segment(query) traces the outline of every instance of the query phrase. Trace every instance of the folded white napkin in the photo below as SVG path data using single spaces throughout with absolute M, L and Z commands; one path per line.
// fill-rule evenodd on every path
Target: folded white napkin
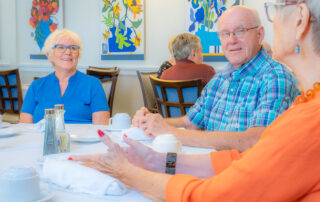
M 137 141 L 142 141 L 151 140 L 154 138 L 149 137 L 144 134 L 143 130 L 137 127 L 130 127 L 132 128 L 122 130 L 122 142 L 123 140 L 123 136 L 125 133 L 128 137 Z
M 126 187 L 118 180 L 114 178 L 93 169 L 82 165 L 72 161 L 65 160 L 61 160 L 50 158 L 46 158 L 43 165 L 43 177 L 56 184 L 64 188 L 71 190 L 75 192 L 86 193 L 94 195 L 124 195 L 127 191 Z
M 44 132 L 45 130 L 45 119 L 43 119 L 41 120 L 34 125 L 36 131 L 40 133 Z

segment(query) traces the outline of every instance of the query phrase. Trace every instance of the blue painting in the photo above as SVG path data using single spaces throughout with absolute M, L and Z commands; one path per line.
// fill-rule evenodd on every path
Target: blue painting
M 101 17 L 102 25 L 102 31 L 101 35 L 102 41 L 101 47 L 102 51 L 101 58 L 103 60 L 144 60 L 144 17 L 143 0 L 100 0 L 102 7 L 102 19 Z
M 226 58 L 225 58 L 221 48 L 221 43 L 217 34 L 217 22 L 219 18 L 226 9 L 234 5 L 239 5 L 239 0 L 188 0 L 187 5 L 186 18 L 187 16 L 187 31 L 194 34 L 200 38 L 202 47 L 203 49 L 204 61 L 226 61 Z

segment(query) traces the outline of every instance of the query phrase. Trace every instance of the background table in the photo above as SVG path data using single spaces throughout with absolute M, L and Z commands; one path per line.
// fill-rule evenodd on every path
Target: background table
M 39 165 L 39 160 L 42 156 L 43 148 L 43 140 L 44 134 L 36 131 L 34 124 L 16 124 L 9 127 L 17 131 L 17 135 L 0 138 L 0 172 L 9 167 L 14 166 L 30 166 L 35 168 L 41 173 L 41 165 Z M 117 201 L 122 202 L 144 202 L 151 201 L 135 190 L 131 190 L 126 194 L 122 196 L 108 196 L 96 197 L 91 195 L 69 192 L 54 189 L 55 196 L 49 201 L 56 202 L 68 202 L 72 201 L 83 202 Z M 70 149 L 72 153 L 82 153 L 86 154 L 91 153 L 101 153 L 106 152 L 106 147 L 102 142 L 92 143 L 83 143 L 71 142 Z M 105 130 L 107 126 L 84 124 L 66 124 L 66 131 L 72 134 L 82 134 L 87 133 L 91 135 L 96 134 L 96 130 L 99 129 Z M 208 149 L 191 147 L 183 147 L 183 153 L 208 153 L 213 150 Z M 108 133 L 112 140 L 117 142 L 123 146 L 126 144 L 121 141 L 121 133 L 117 132 Z M 152 141 L 146 141 L 145 144 L 150 145 Z

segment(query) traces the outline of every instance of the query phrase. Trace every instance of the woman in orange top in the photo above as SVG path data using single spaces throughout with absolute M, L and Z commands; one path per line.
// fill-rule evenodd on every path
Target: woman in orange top
M 241 155 L 236 150 L 215 152 L 211 153 L 211 159 L 205 155 L 199 155 L 191 157 L 184 155 L 178 155 L 176 173 L 186 173 L 205 178 L 212 176 L 206 180 L 188 175 L 180 174 L 172 176 L 154 172 L 148 170 L 164 172 L 164 159 L 160 154 L 151 152 L 141 145 L 127 138 L 124 139 L 131 147 L 127 149 L 128 155 L 121 149 L 119 145 L 112 142 L 107 136 L 103 136 L 102 140 L 109 148 L 109 153 L 83 156 L 72 156 L 73 160 L 91 161 L 91 167 L 114 176 L 130 187 L 137 189 L 151 199 L 158 201 L 224 201 L 309 201 L 320 201 L 320 79 L 320 0 L 302 0 L 296 1 L 289 0 L 275 3 L 266 3 L 267 12 L 269 20 L 273 21 L 274 31 L 274 58 L 288 65 L 294 71 L 306 93 L 299 96 L 291 107 L 278 118 L 265 130 L 258 143 Z M 271 15 L 270 9 L 275 9 L 275 16 Z

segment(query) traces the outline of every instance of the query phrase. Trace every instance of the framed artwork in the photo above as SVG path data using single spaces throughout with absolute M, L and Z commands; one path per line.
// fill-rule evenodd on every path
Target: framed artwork
M 30 59 L 47 59 L 46 55 L 42 51 L 43 46 L 46 39 L 51 33 L 57 29 L 63 29 L 63 0 L 30 0 L 30 4 L 31 10 L 29 19 L 30 35 L 30 44 L 31 50 Z
M 221 47 L 221 43 L 217 34 L 217 22 L 222 13 L 228 8 L 234 5 L 239 5 L 241 0 L 188 0 L 186 8 L 186 21 L 187 31 L 194 34 L 200 38 L 203 51 L 203 55 L 204 61 L 227 61 L 222 51 Z
M 144 0 L 101 0 L 101 41 L 102 39 L 101 48 L 101 60 L 144 60 Z

